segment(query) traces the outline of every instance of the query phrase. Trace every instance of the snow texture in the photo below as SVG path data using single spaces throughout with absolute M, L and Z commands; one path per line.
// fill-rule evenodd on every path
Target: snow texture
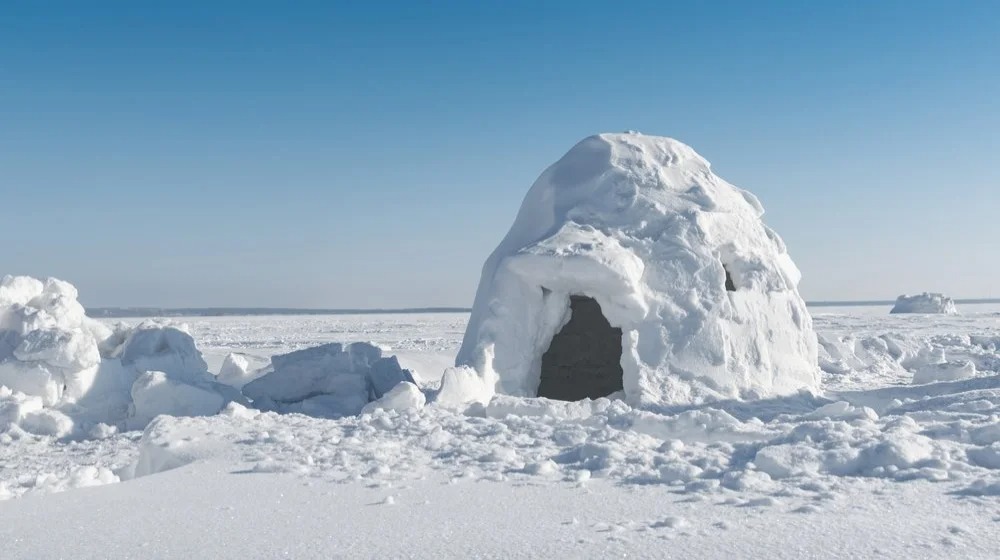
M 141 433 L 99 423 L 63 439 L 58 416 L 23 418 L 52 411 L 39 397 L 0 390 L 0 423 L 16 418 L 0 431 L 0 501 L 5 558 L 107 558 L 109 550 L 122 557 L 465 557 L 661 557 L 666 553 L 685 558 L 764 557 L 996 558 L 1000 552 L 1000 357 L 1000 330 L 993 312 L 927 316 L 887 315 L 884 308 L 853 308 L 814 315 L 822 343 L 824 397 L 805 393 L 759 399 L 638 407 L 618 398 L 566 402 L 502 395 L 484 396 L 479 371 L 460 367 L 449 369 L 439 393 L 434 380 L 419 385 L 398 384 L 360 414 L 332 419 L 260 411 L 231 401 L 216 416 L 156 416 Z M 224 355 L 237 351 L 253 358 L 344 338 L 374 337 L 373 344 L 408 348 L 417 363 L 436 363 L 431 356 L 454 358 L 465 320 L 457 315 L 387 316 L 377 317 L 324 317 L 305 321 L 238 317 L 193 319 L 188 332 Z M 976 365 L 974 378 L 911 385 L 915 373 L 928 365 L 967 361 Z M 442 407 L 447 386 L 467 388 L 450 394 L 462 404 Z M 438 394 L 435 402 L 419 407 L 422 394 Z M 52 527 L 61 527 L 62 538 L 51 538 Z M 57 493 L 31 500 L 16 497 Z
M 242 393 L 254 401 L 255 406 L 287 412 L 301 412 L 313 415 L 335 417 L 359 413 L 366 404 L 380 398 L 401 382 L 415 383 L 412 374 L 401 367 L 395 357 L 383 357 L 381 349 L 368 343 L 357 342 L 348 344 L 332 343 L 275 356 L 271 359 L 273 371 L 245 385 Z
M 474 368 L 491 391 L 516 396 L 535 396 L 540 380 L 541 359 L 555 334 L 568 322 L 570 295 L 593 297 L 612 326 L 621 328 L 624 393 L 631 404 L 700 402 L 704 399 L 780 395 L 818 388 L 817 346 L 810 316 L 796 288 L 800 275 L 777 234 L 760 221 L 764 209 L 754 196 L 713 175 L 708 162 L 686 145 L 668 138 L 629 133 L 596 135 L 583 140 L 540 176 L 528 193 L 509 233 L 486 261 L 468 327 L 455 363 Z M 447 376 L 441 393 L 451 393 Z M 735 290 L 727 291 L 727 273 Z M 465 376 L 451 376 L 467 385 Z
M 934 314 L 957 314 L 958 312 L 954 302 L 952 299 L 940 293 L 935 293 L 923 292 L 925 293 L 910 296 L 908 295 L 900 295 L 890 313 L 894 314 L 905 313 Z

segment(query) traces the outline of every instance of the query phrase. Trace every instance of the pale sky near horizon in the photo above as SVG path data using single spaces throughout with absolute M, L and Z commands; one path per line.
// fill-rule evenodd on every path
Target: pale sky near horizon
M 721 177 L 758 195 L 804 276 L 800 289 L 808 300 L 890 299 L 903 292 L 942 291 L 956 297 L 1000 296 L 998 131 L 1000 123 L 1000 2 L 632 2 L 516 2 L 300 2 L 0 2 L 0 273 L 56 276 L 75 283 L 89 306 L 400 307 L 471 305 L 483 261 L 507 231 L 525 193 L 540 172 L 587 134 L 630 129 L 679 138 L 707 158 Z

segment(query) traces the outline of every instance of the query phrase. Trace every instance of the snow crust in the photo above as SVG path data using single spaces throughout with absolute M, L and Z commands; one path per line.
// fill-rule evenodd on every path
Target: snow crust
M 686 145 L 669 138 L 629 133 L 597 135 L 583 140 L 540 176 L 528 193 L 508 234 L 486 261 L 471 317 L 456 363 L 476 369 L 484 383 L 500 394 L 534 396 L 539 383 L 541 358 L 556 333 L 568 322 L 570 295 L 594 297 L 612 326 L 622 328 L 624 392 L 630 404 L 699 402 L 706 399 L 779 395 L 818 388 L 817 347 L 810 316 L 796 288 L 800 275 L 777 234 L 760 221 L 764 209 L 754 196 L 713 175 L 708 162 Z M 727 270 L 737 290 L 726 291 Z M 441 392 L 450 393 L 447 376 Z
M 895 304 L 890 313 L 894 314 L 901 313 L 944 314 L 957 314 L 958 312 L 954 302 L 952 299 L 940 293 L 933 293 L 926 292 L 916 295 L 899 295 Z

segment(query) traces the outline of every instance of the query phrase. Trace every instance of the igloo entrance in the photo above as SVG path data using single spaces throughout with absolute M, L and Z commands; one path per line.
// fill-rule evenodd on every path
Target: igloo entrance
M 542 356 L 541 373 L 537 396 L 568 401 L 604 397 L 623 389 L 623 370 L 621 365 L 622 347 L 622 332 L 620 328 L 614 328 L 604 316 L 597 301 L 589 297 L 575 295 L 570 297 L 571 315 L 570 321 L 554 336 L 549 348 Z

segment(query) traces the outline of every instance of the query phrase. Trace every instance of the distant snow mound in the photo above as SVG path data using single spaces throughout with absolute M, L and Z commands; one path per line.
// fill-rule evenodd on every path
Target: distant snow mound
M 910 313 L 919 314 L 957 314 L 958 312 L 953 300 L 940 293 L 935 293 L 923 292 L 925 293 L 914 295 L 900 295 L 890 313 L 893 314 Z
M 334 417 L 358 414 L 368 403 L 379 399 L 401 382 L 415 383 L 410 370 L 401 368 L 395 356 L 383 357 L 381 349 L 368 343 L 357 342 L 349 344 L 331 343 L 272 357 L 273 371 L 243 386 L 243 394 L 253 400 L 255 407 L 273 409 L 283 412 L 299 412 L 313 416 Z
M 620 354 L 603 362 L 621 367 L 619 386 L 632 404 L 694 402 L 706 399 L 787 394 L 818 387 L 817 343 L 809 313 L 796 288 L 801 276 L 778 235 L 762 222 L 763 208 L 755 196 L 713 175 L 708 162 L 687 145 L 669 138 L 628 133 L 597 135 L 583 140 L 541 175 L 526 196 L 511 229 L 485 263 L 468 327 L 455 365 L 473 368 L 490 391 L 517 396 L 539 396 L 545 355 L 574 315 L 572 300 L 596 300 L 605 332 L 619 338 L 609 344 L 578 330 L 564 340 L 563 348 L 588 350 L 594 341 L 608 348 L 620 346 Z M 583 383 L 582 367 L 571 362 L 579 352 L 568 351 L 555 376 L 570 377 L 568 384 Z M 441 395 L 463 395 L 469 391 L 450 389 L 450 380 L 472 388 L 467 375 L 444 377 Z M 605 395 L 615 391 L 614 385 L 602 385 Z
M 25 276 L 5 276 L 0 281 L 0 432 L 16 427 L 35 434 L 63 437 L 77 433 L 86 434 L 99 425 L 142 429 L 155 414 L 203 414 L 212 408 L 216 412 L 228 401 L 240 397 L 237 391 L 216 384 L 192 338 L 181 326 L 150 322 L 134 327 L 120 325 L 113 329 L 87 317 L 77 298 L 77 290 L 69 283 L 52 278 L 41 280 Z M 200 396 L 198 407 L 191 404 L 190 395 Z

